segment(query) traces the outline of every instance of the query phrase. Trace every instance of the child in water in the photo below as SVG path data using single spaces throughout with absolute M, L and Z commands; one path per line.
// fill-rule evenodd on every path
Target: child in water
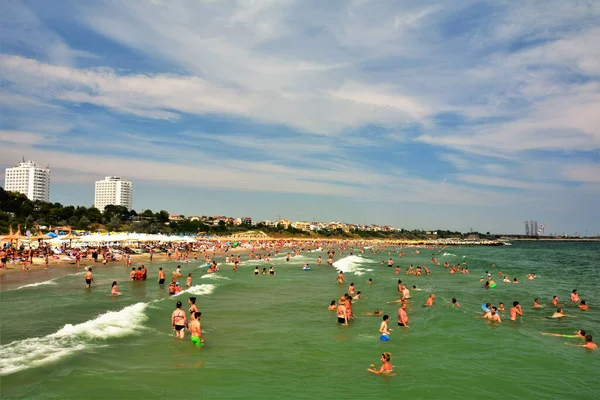
M 113 281 L 111 291 L 111 295 L 118 295 L 120 294 L 118 290 L 117 282 L 115 281 Z

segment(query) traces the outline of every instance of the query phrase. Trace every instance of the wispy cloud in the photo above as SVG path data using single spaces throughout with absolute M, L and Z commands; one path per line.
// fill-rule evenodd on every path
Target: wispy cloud
M 149 182 L 167 182 L 187 187 L 256 190 L 267 192 L 334 196 L 383 202 L 471 205 L 491 204 L 508 210 L 535 209 L 536 200 L 544 199 L 547 209 L 566 208 L 578 195 L 583 204 L 597 191 L 600 142 L 600 49 L 600 4 L 593 1 L 551 1 L 475 3 L 471 1 L 383 2 L 363 0 L 338 3 L 296 0 L 167 2 L 158 0 L 127 2 L 108 0 L 101 3 L 58 0 L 53 8 L 70 10 L 60 14 L 41 4 L 9 3 L 1 21 L 5 27 L 0 67 L 2 117 L 0 137 L 2 160 L 24 153 L 70 173 L 70 179 L 89 180 L 92 176 L 126 172 L 133 178 Z

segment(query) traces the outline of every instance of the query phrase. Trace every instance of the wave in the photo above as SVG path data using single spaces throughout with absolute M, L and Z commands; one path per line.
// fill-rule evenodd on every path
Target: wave
M 94 319 L 75 325 L 68 324 L 55 333 L 42 337 L 25 339 L 0 346 L 0 376 L 11 374 L 26 369 L 53 362 L 68 355 L 87 348 L 94 347 L 94 343 L 90 344 L 90 339 L 101 340 L 130 335 L 139 330 L 147 318 L 145 311 L 148 303 L 138 303 L 124 308 L 119 311 L 110 311 L 100 315 Z
M 173 296 L 171 297 L 176 297 L 181 295 L 185 293 L 186 294 L 192 294 L 201 296 L 204 295 L 208 295 L 213 293 L 216 287 L 216 285 L 212 284 L 201 284 L 199 285 L 195 285 L 191 287 L 188 289 L 184 290 Z
M 207 274 L 200 277 L 202 279 L 221 280 L 230 280 L 230 278 L 216 274 L 217 273 L 210 273 L 212 274 Z
M 364 275 L 364 273 L 369 271 L 369 269 L 363 268 L 359 265 L 370 261 L 354 255 L 350 255 L 339 260 L 333 263 L 333 265 L 336 269 L 345 273 L 352 273 L 356 275 Z
M 35 287 L 45 285 L 55 285 L 57 284 L 55 281 L 56 278 L 45 281 L 36 283 L 28 284 L 18 287 L 17 290 L 20 289 L 32 287 Z

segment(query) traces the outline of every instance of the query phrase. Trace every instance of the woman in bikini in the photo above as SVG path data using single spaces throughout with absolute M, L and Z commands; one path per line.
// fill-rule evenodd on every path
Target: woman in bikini
M 177 338 L 183 339 L 185 334 L 185 327 L 187 324 L 187 318 L 185 312 L 181 309 L 182 305 L 181 301 L 177 301 L 176 308 L 172 314 L 172 330 L 174 330 Z

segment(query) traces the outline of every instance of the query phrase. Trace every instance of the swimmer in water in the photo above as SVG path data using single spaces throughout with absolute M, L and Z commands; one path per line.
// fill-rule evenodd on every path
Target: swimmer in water
M 558 304 L 562 304 L 563 303 L 558 303 L 559 299 L 557 295 L 553 296 L 552 304 L 555 306 L 560 305 Z
M 370 278 L 367 283 L 370 285 L 373 283 L 372 279 Z
M 423 305 L 426 307 L 432 306 L 434 304 L 435 294 L 432 293 L 428 298 L 426 301 L 427 302 Z
M 498 311 L 505 311 L 504 305 L 502 302 L 500 304 L 499 302 Z
M 558 308 L 556 312 L 550 317 L 548 318 L 558 318 L 567 317 L 567 315 L 563 312 L 562 308 Z
M 348 293 L 351 295 L 354 295 L 355 289 L 354 283 L 352 283 L 354 282 L 350 283 L 350 285 L 348 289 Z
M 332 300 L 328 308 L 328 310 L 333 311 L 337 309 L 337 305 L 335 300 Z
M 492 307 L 490 313 L 485 313 L 487 314 L 483 317 L 491 321 L 500 323 L 502 322 L 500 316 L 497 312 L 497 308 L 496 307 Z
M 503 282 L 508 283 L 510 283 L 510 278 L 509 280 L 508 276 L 504 276 Z
M 453 306 L 460 307 L 460 304 L 458 303 L 456 298 L 452 298 L 451 303 Z
M 510 310 L 510 320 L 515 321 L 516 321 L 518 315 L 519 316 L 523 317 L 522 309 L 518 301 L 514 301 L 513 303 L 513 307 Z
M 585 337 L 585 341 L 586 343 L 582 345 L 575 345 L 568 343 L 564 343 L 572 346 L 581 347 L 591 350 L 593 350 L 597 349 L 597 345 L 592 341 L 592 336 L 590 335 L 586 335 Z
M 120 294 L 118 290 L 117 283 L 115 280 L 112 284 L 111 293 L 111 295 L 118 295 Z
M 380 316 L 384 313 L 377 309 L 375 309 L 375 311 L 373 313 L 369 312 L 361 313 L 361 315 L 366 316 Z
M 587 311 L 589 308 L 588 304 L 587 306 L 585 300 L 581 300 L 579 306 L 577 307 L 583 311 Z
M 381 359 L 382 363 L 383 363 L 379 370 L 375 369 L 375 365 L 371 364 L 367 371 L 373 373 L 373 374 L 382 375 L 390 374 L 393 370 L 394 368 L 392 364 L 390 363 L 391 359 L 391 354 L 388 352 L 386 352 L 382 354 Z
M 344 278 L 343 273 L 342 271 L 339 271 L 338 276 L 337 274 L 336 281 L 340 284 L 342 284 L 346 282 Z
M 584 339 L 586 335 L 586 331 L 584 330 L 579 330 L 572 334 L 560 334 L 552 333 L 540 332 L 542 335 L 558 337 L 571 338 L 575 338 Z
M 517 278 L 515 277 L 513 280 L 513 284 L 518 284 L 519 283 Z
M 539 300 L 540 299 L 536 298 L 534 300 L 533 308 L 541 308 L 541 305 L 539 304 Z
M 574 289 L 571 294 L 570 296 L 571 302 L 576 303 L 576 302 L 580 302 L 580 299 L 578 295 L 577 289 Z
M 356 295 L 351 298 L 354 300 L 360 300 L 362 299 L 361 295 L 362 297 L 361 291 L 358 291 Z

